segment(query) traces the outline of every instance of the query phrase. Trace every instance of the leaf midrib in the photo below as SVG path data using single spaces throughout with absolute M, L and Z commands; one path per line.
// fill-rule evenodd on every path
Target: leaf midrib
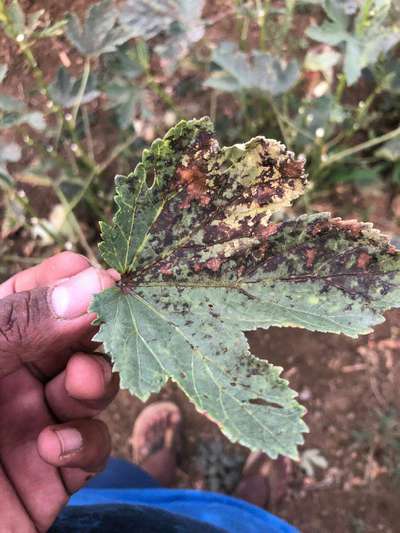
M 224 288 L 234 290 L 245 290 L 242 286 L 262 284 L 267 285 L 272 285 L 278 282 L 300 283 L 309 281 L 332 280 L 337 278 L 350 277 L 381 277 L 393 274 L 400 274 L 400 270 L 393 270 L 385 272 L 348 272 L 319 276 L 308 274 L 295 276 L 271 278 L 265 278 L 253 280 L 244 280 L 233 283 L 223 282 L 219 282 L 215 280 L 208 282 L 201 280 L 197 282 L 192 282 L 176 281 L 172 282 L 166 281 L 161 282 L 155 281 L 141 281 L 135 282 L 135 287 L 162 287 L 189 288 Z M 354 292 L 359 296 L 364 296 L 359 292 Z M 345 288 L 337 287 L 345 292 Z M 250 295 L 254 298 L 258 297 Z

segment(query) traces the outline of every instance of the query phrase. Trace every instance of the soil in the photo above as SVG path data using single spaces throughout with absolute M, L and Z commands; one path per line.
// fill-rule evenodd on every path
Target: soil
M 400 312 L 390 312 L 387 321 L 372 334 L 357 340 L 334 335 L 313 333 L 298 329 L 272 329 L 253 333 L 248 336 L 253 353 L 283 367 L 285 376 L 299 395 L 308 412 L 305 419 L 310 429 L 301 450 L 303 460 L 294 464 L 288 480 L 287 496 L 271 509 L 307 533 L 395 533 L 399 531 L 400 509 L 397 503 L 400 495 L 400 428 L 398 418 L 400 400 L 397 393 L 400 381 L 400 363 L 398 359 L 400 348 Z M 170 382 L 162 392 L 148 400 L 168 399 L 177 403 L 182 410 L 185 430 L 181 453 L 178 487 L 202 487 L 206 473 L 198 469 L 198 442 L 222 439 L 219 429 L 204 416 L 199 415 L 181 391 Z M 336 215 L 374 220 L 378 228 L 394 236 L 399 233 L 398 221 L 390 205 L 400 205 L 400 200 L 391 204 L 388 195 L 379 191 L 356 193 L 349 187 L 337 188 L 333 197 L 325 196 L 314 202 L 313 209 L 320 211 L 331 211 Z M 133 424 L 144 404 L 122 390 L 115 401 L 102 416 L 109 426 L 113 441 L 113 454 L 130 459 L 129 439 Z M 12 63 L 5 90 L 26 100 L 30 99 L 24 62 L 0 35 L 0 62 Z M 70 0 L 69 5 L 48 0 L 34 1 L 21 1 L 25 9 L 45 8 L 55 20 L 69 10 L 81 11 L 90 3 L 86 0 Z M 74 59 L 74 54 L 64 40 L 57 40 L 55 47 L 43 47 L 38 52 L 39 60 L 50 79 L 59 64 L 59 53 L 65 51 Z M 8 245 L 8 253 L 26 257 L 25 262 L 16 263 L 7 269 L 7 274 L 26 266 L 31 254 L 28 240 L 23 231 L 13 236 Z M 326 459 L 326 468 L 314 467 L 313 472 L 305 473 L 305 451 L 316 450 Z M 225 439 L 226 453 L 249 453 L 239 446 L 232 448 Z M 41 208 L 40 189 L 36 207 Z M 6 275 L 0 268 L 0 278 Z M 210 15 L 214 11 L 210 2 Z

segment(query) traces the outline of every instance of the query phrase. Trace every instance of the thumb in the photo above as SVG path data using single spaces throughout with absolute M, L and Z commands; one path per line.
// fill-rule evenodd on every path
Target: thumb
M 16 370 L 25 363 L 36 361 L 47 355 L 52 355 L 64 351 L 74 344 L 78 343 L 89 330 L 94 315 L 86 313 L 93 295 L 115 285 L 115 277 L 109 272 L 90 267 L 52 287 L 42 287 L 13 294 L 0 300 L 0 377 Z

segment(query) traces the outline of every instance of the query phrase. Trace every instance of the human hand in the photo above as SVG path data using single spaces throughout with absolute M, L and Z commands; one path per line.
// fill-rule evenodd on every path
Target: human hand
M 91 474 L 102 469 L 110 452 L 110 440 L 106 425 L 92 418 L 108 405 L 118 391 L 118 376 L 112 373 L 110 364 L 101 355 L 92 353 L 96 346 L 91 340 L 95 329 L 91 325 L 94 315 L 86 313 L 93 294 L 114 285 L 118 275 L 112 271 L 97 270 L 82 256 L 67 251 L 45 260 L 42 264 L 18 273 L 0 286 L 0 532 L 34 533 L 47 531 L 71 494 L 83 486 Z

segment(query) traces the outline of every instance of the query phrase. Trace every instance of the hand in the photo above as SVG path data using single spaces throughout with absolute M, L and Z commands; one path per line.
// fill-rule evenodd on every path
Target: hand
M 93 354 L 95 346 L 91 339 L 95 329 L 91 325 L 94 315 L 86 313 L 93 294 L 115 285 L 118 273 L 94 269 L 83 256 L 66 252 L 46 260 L 41 264 L 19 273 L 0 286 L 0 533 L 14 532 L 29 533 L 47 531 L 71 494 L 83 486 L 91 474 L 103 468 L 110 451 L 110 440 L 106 425 L 93 417 L 106 407 L 116 394 L 118 387 L 118 376 L 112 373 L 109 362 L 99 354 Z

